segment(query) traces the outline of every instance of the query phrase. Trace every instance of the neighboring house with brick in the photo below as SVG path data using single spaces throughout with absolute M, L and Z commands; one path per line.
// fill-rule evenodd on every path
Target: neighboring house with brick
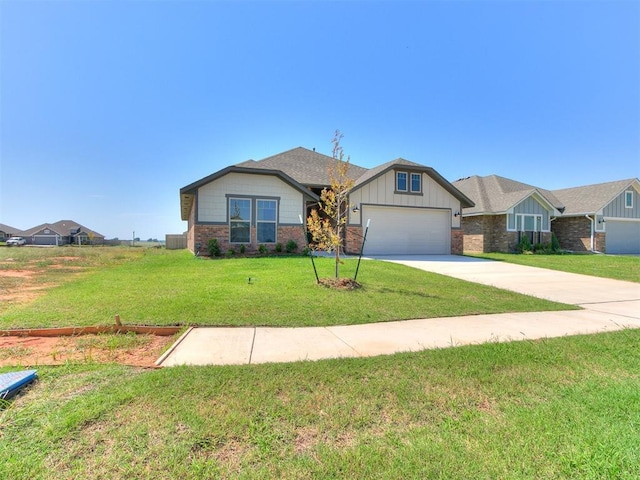
M 254 251 L 262 244 L 272 248 L 276 243 L 285 244 L 292 239 L 300 246 L 305 244 L 304 231 L 300 219 L 306 219 L 310 211 L 318 205 L 321 190 L 330 185 L 329 169 L 334 162 L 334 158 L 299 147 L 258 161 L 251 160 L 225 168 L 182 188 L 180 192 L 181 218 L 188 222 L 187 249 L 205 253 L 207 241 L 216 238 L 223 251 L 245 245 L 248 251 Z M 398 159 L 372 169 L 350 164 L 348 176 L 356 182 L 350 193 L 345 248 L 346 253 L 359 253 L 365 228 L 370 223 L 364 254 L 462 254 L 462 234 L 459 215 L 462 208 L 473 206 L 473 202 L 432 168 L 402 159 Z
M 564 204 L 565 210 L 552 224 L 552 230 L 556 235 L 563 249 L 575 251 L 595 251 L 607 253 L 630 254 L 640 254 L 640 181 L 636 178 L 558 190 L 554 190 L 553 194 Z
M 454 186 L 475 202 L 475 206 L 462 209 L 462 227 L 464 234 L 464 252 L 513 252 L 523 236 L 527 236 L 533 245 L 551 241 L 551 220 L 561 214 L 564 207 L 555 195 L 549 191 L 530 185 L 495 175 L 488 176 L 472 176 L 452 182 Z
M 70 244 L 85 245 L 89 244 L 94 245 L 103 245 L 105 237 L 98 233 L 71 220 L 62 220 L 55 223 L 45 223 L 24 231 L 22 235 L 26 240 L 28 244 L 37 245 L 65 245 Z
M 3 241 L 13 236 L 23 236 L 23 232 L 17 228 L 13 227 L 3 224 L 0 223 L 0 241 Z

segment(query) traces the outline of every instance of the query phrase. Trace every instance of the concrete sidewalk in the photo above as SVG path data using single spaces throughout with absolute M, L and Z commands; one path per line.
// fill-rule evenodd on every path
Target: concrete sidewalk
M 347 326 L 295 328 L 208 328 L 202 327 L 189 329 L 157 363 L 162 366 L 251 364 L 335 358 L 362 357 L 497 341 L 509 341 L 605 332 L 626 328 L 640 328 L 640 284 L 598 278 L 466 257 L 446 256 L 427 256 L 423 257 L 385 257 L 380 259 L 484 284 L 491 285 L 546 299 L 582 306 L 585 310 L 573 311 L 518 313 L 425 319 Z

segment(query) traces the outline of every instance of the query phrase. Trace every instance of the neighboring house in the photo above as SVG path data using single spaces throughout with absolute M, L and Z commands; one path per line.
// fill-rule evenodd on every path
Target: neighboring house
M 52 224 L 47 223 L 34 227 L 23 232 L 22 235 L 27 241 L 27 243 L 34 245 L 52 245 L 81 244 L 102 245 L 104 242 L 104 236 L 77 223 L 69 220 L 62 220 Z
M 23 233 L 22 231 L 18 229 L 4 224 L 0 224 L 0 241 L 3 241 L 13 236 L 23 236 L 24 231 Z
M 181 214 L 183 220 L 188 221 L 187 249 L 206 253 L 206 244 L 211 239 L 217 239 L 223 251 L 243 245 L 250 251 L 254 251 L 262 244 L 269 246 L 294 240 L 300 248 L 306 242 L 302 223 L 312 209 L 317 207 L 321 190 L 330 185 L 329 168 L 334 163 L 334 158 L 300 147 L 257 161 L 251 160 L 228 167 L 182 188 L 180 192 Z M 473 202 L 430 167 L 399 159 L 370 170 L 350 163 L 348 175 L 356 182 L 350 193 L 345 248 L 346 253 L 359 253 L 367 221 L 370 225 L 364 254 L 462 254 L 462 232 L 460 228 L 460 210 L 473 206 Z
M 452 183 L 477 204 L 473 207 L 463 209 L 462 228 L 464 232 L 464 250 L 470 252 L 512 252 L 524 234 L 528 236 L 532 244 L 549 242 L 553 231 L 559 240 L 561 248 L 572 251 L 592 251 L 608 253 L 640 253 L 640 184 L 637 178 L 593 185 L 550 191 L 495 175 L 485 177 L 473 176 Z
M 470 252 L 513 252 L 523 236 L 527 236 L 533 245 L 540 243 L 548 243 L 551 239 L 551 224 L 553 219 L 562 213 L 564 206 L 552 192 L 530 185 L 495 175 L 488 176 L 474 176 L 454 181 L 453 185 L 474 201 L 476 206 L 463 209 L 462 228 L 464 232 L 464 250 Z
M 559 190 L 554 190 L 553 194 L 565 205 L 564 213 L 552 223 L 552 229 L 558 238 L 562 248 L 574 251 L 595 251 L 607 253 L 630 254 L 640 254 L 640 181 L 636 178 Z

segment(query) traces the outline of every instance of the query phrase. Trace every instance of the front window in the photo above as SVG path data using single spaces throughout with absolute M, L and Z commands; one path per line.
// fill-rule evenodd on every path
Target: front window
M 260 243 L 276 243 L 276 222 L 277 202 L 274 200 L 259 200 L 257 202 L 257 241 Z
M 633 208 L 633 191 L 625 191 L 625 208 Z
M 230 243 L 250 243 L 251 203 L 250 199 L 244 199 L 230 198 L 229 203 Z
M 411 192 L 413 192 L 417 193 L 421 192 L 421 178 L 422 178 L 421 174 L 417 173 L 412 173 L 411 176 Z
M 397 172 L 396 175 L 396 190 L 399 191 L 403 191 L 403 192 L 408 190 L 407 185 L 407 173 L 405 172 Z

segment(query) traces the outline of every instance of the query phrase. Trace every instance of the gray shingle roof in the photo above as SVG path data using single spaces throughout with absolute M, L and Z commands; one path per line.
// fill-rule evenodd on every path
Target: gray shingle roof
M 23 233 L 23 231 L 19 229 L 3 224 L 0 223 L 0 232 L 3 232 L 7 234 L 11 234 L 19 236 Z
M 304 185 L 318 187 L 323 187 L 329 185 L 330 181 L 328 171 L 334 160 L 332 157 L 301 147 L 298 147 L 291 150 L 277 154 L 259 161 L 249 160 L 236 165 L 238 167 L 253 168 L 273 170 L 279 170 Z M 365 173 L 367 169 L 350 163 L 348 174 L 350 178 L 358 178 Z
M 598 212 L 625 190 L 629 188 L 634 182 L 639 182 L 636 178 L 622 180 L 590 185 L 570 188 L 554 190 L 553 194 L 562 201 L 566 208 L 563 214 L 566 215 L 591 214 Z
M 469 177 L 455 181 L 453 185 L 476 203 L 475 207 L 464 209 L 464 214 L 497 214 L 504 213 L 532 194 L 537 193 L 558 210 L 562 211 L 564 205 L 553 192 L 520 182 L 495 175 L 490 175 L 485 177 L 477 176 Z
M 95 237 L 104 238 L 104 236 L 76 222 L 69 220 L 61 220 L 52 224 L 46 223 L 39 225 L 24 231 L 23 236 L 30 236 L 46 228 L 51 230 L 60 235 L 65 236 L 69 235 L 71 230 L 75 230 L 80 228 L 80 231 L 89 234 L 93 234 Z

